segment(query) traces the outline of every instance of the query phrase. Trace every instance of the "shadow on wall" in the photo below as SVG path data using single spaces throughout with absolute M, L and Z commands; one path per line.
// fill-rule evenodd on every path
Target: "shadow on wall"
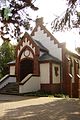
M 4 112 L 6 113 L 1 117 L 0 116 L 0 120 L 19 120 L 17 119 L 22 120 L 80 120 L 80 100 L 78 99 L 62 99 L 60 100 L 55 101 L 48 103 L 44 104 L 32 105 L 27 105 L 26 103 L 26 106 L 15 108 L 17 109 L 6 109 L 8 110 Z

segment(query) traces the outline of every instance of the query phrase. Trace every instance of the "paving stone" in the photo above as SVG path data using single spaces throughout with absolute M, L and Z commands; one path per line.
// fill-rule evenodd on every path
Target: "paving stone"
M 9 95 L 0 95 L 0 120 L 80 120 L 80 99 L 68 99 L 70 98 L 66 99 L 61 98 L 47 97 L 28 97 Z

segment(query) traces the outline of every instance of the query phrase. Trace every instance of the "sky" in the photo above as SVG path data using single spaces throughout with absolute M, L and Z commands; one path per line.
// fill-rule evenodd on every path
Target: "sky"
M 44 0 L 40 1 L 42 0 L 36 0 L 35 5 L 39 7 L 39 10 L 34 13 L 32 17 L 34 18 L 37 14 L 39 18 L 40 17 L 44 17 L 44 24 L 48 29 L 51 33 L 52 32 L 51 29 L 51 22 L 56 18 L 54 17 L 59 16 L 63 14 L 67 8 L 67 5 L 66 0 L 46 0 L 48 1 Z M 77 28 L 76 30 L 72 29 L 71 31 L 68 31 L 64 33 L 65 32 L 57 32 L 53 34 L 59 41 L 60 42 L 66 42 L 66 46 L 69 50 L 74 51 L 75 47 L 80 46 L 79 38 L 80 39 L 79 31 Z
M 36 19 L 36 15 L 39 19 L 39 17 L 43 17 L 44 19 L 44 24 L 50 32 L 52 32 L 51 29 L 51 23 L 54 19 L 57 15 L 58 16 L 62 15 L 65 11 L 67 7 L 66 2 L 66 0 L 36 0 L 35 4 L 34 2 L 35 6 L 39 7 L 39 10 L 34 12 L 35 11 L 33 11 L 29 8 L 28 10 L 30 15 L 33 19 L 34 20 Z M 78 30 L 71 30 L 73 31 L 69 31 L 65 33 L 61 32 L 54 33 L 53 35 L 61 42 L 66 42 L 66 45 L 68 49 L 73 50 L 75 47 L 80 45 L 79 38 L 80 40 L 80 37 L 78 33 Z M 14 40 L 13 43 L 15 42 Z

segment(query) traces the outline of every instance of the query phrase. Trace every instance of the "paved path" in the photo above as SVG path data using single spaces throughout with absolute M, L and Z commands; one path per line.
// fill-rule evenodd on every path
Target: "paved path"
M 4 95 L 0 95 L 0 120 L 80 120 L 80 100 L 78 99 L 58 99 L 51 97 L 24 97 L 18 96 Z

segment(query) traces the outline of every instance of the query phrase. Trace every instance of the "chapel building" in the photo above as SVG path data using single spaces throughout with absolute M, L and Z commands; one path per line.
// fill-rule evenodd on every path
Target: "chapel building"
M 69 97 L 76 97 L 76 98 L 80 97 L 80 55 L 76 52 L 74 53 L 67 50 L 66 45 L 65 43 L 59 43 L 59 42 L 46 28 L 43 24 L 43 18 L 37 18 L 36 21 L 36 25 L 31 34 L 25 33 L 24 35 L 16 47 L 16 60 L 9 63 L 10 73 L 3 78 L 2 79 L 0 83 L 0 90 L 4 91 L 4 89 L 11 85 L 11 84 L 16 83 L 18 87 L 18 93 L 26 93 L 40 90 L 43 91 L 50 92 L 54 94 L 59 93 L 63 93 L 67 95 L 69 95 Z

